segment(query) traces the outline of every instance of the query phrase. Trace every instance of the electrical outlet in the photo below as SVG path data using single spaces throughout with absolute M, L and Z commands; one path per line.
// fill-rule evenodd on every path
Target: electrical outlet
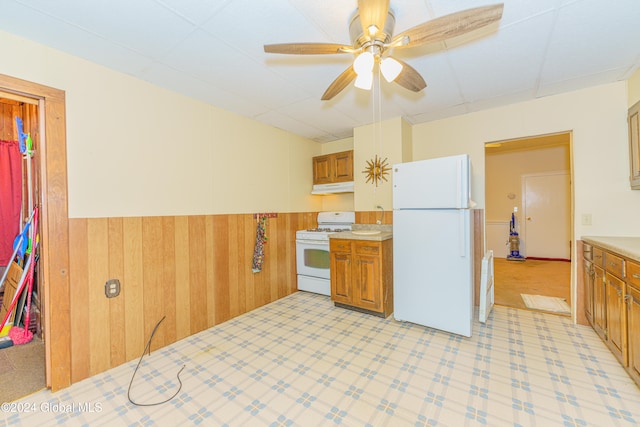
M 582 214 L 581 219 L 582 226 L 583 225 L 588 226 L 592 225 L 592 215 L 590 214 Z
M 118 279 L 109 279 L 105 284 L 105 294 L 107 298 L 113 298 L 119 295 L 120 293 L 120 283 Z

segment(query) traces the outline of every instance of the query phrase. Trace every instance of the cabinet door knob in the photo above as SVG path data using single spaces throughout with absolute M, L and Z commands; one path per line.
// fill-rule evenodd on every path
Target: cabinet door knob
M 633 272 L 632 277 L 636 279 L 640 279 L 640 274 L 634 273 Z

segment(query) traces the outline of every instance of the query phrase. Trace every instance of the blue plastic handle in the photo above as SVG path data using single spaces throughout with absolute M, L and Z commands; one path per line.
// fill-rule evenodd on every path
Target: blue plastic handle
M 19 143 L 19 147 L 21 154 L 24 154 L 27 150 L 25 141 L 28 135 L 24 132 L 22 119 L 20 117 L 16 116 L 16 118 L 15 116 L 18 133 Z

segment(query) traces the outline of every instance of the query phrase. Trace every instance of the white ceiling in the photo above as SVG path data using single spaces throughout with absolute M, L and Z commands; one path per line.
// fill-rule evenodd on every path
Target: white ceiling
M 450 42 L 394 51 L 394 55 L 410 63 L 426 80 L 428 87 L 418 95 L 394 84 L 381 81 L 381 105 L 373 93 L 349 86 L 329 102 L 319 100 L 326 88 L 352 62 L 352 55 L 329 55 L 303 56 L 264 54 L 263 44 L 294 42 L 325 42 L 350 44 L 348 25 L 358 1 L 352 0 L 0 0 L 0 29 L 44 44 L 253 119 L 320 142 L 353 136 L 353 128 L 381 119 L 401 116 L 414 124 L 626 79 L 640 66 L 640 0 L 504 0 L 504 12 L 499 27 Z M 396 16 L 396 34 L 428 20 L 465 9 L 496 3 L 491 0 L 390 0 Z

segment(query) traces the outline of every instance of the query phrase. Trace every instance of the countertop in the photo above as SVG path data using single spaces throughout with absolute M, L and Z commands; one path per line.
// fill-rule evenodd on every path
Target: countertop
M 585 242 L 602 248 L 616 253 L 623 256 L 640 262 L 640 237 L 626 237 L 604 236 L 583 236 L 582 239 Z
M 383 241 L 393 238 L 392 225 L 388 224 L 353 224 L 351 231 L 345 231 L 329 234 L 329 239 L 346 239 L 355 240 L 378 241 Z M 354 234 L 353 231 L 357 231 L 359 230 L 379 230 L 381 233 L 366 235 L 358 234 Z

